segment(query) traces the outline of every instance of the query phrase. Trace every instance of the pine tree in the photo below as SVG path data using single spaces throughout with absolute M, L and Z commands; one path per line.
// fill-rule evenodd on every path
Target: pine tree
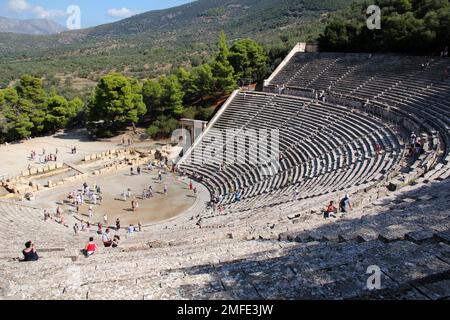
M 232 91 L 236 88 L 236 79 L 234 74 L 234 70 L 228 59 L 230 54 L 229 48 L 227 44 L 225 33 L 222 31 L 220 34 L 218 44 L 218 51 L 213 58 L 210 64 L 213 77 L 214 77 L 214 88 L 217 93 L 228 93 Z

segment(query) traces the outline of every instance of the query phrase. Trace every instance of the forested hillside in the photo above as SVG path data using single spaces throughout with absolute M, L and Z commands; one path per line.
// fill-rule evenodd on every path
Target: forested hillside
M 88 92 L 101 75 L 114 71 L 141 79 L 152 78 L 165 73 L 179 66 L 191 67 L 200 65 L 207 60 L 214 49 L 219 31 L 224 30 L 230 41 L 249 37 L 266 46 L 281 56 L 296 42 L 315 39 L 324 27 L 322 20 L 328 13 L 345 7 L 354 1 L 352 0 L 214 0 L 199 0 L 189 4 L 165 10 L 147 12 L 118 22 L 83 30 L 66 32 L 57 35 L 45 36 L 34 36 L 10 34 L 0 34 L 0 86 L 6 86 L 24 74 L 31 74 L 45 78 L 44 85 L 58 87 L 59 93 L 71 96 L 78 94 L 73 88 Z
M 321 49 L 327 51 L 346 51 L 357 52 L 361 51 L 370 52 L 378 51 L 407 53 L 412 54 L 440 54 L 446 47 L 450 46 L 450 0 L 381 0 L 367 1 L 353 5 L 348 8 L 330 16 L 325 30 L 319 39 Z M 381 8 L 381 28 L 370 30 L 366 24 L 367 17 L 366 10 L 370 4 L 376 4 Z

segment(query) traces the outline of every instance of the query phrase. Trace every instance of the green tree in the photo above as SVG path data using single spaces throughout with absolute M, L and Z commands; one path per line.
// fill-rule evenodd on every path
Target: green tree
M 263 80 L 268 71 L 268 56 L 264 49 L 253 40 L 249 39 L 242 39 L 234 42 L 230 49 L 229 60 L 238 79 L 247 79 L 253 82 Z
M 49 97 L 47 104 L 47 113 L 45 119 L 45 128 L 46 132 L 54 132 L 59 129 L 65 127 L 70 120 L 76 115 L 76 111 L 73 104 L 69 104 L 69 103 L 64 97 L 54 94 Z
M 214 79 L 214 88 L 216 92 L 221 93 L 228 93 L 234 90 L 236 86 L 236 81 L 233 68 L 229 61 L 230 50 L 227 44 L 225 33 L 222 31 L 219 36 L 218 47 L 218 52 L 214 56 L 210 64 L 211 69 Z
M 96 121 L 103 120 L 108 128 L 115 130 L 129 122 L 138 122 L 140 116 L 146 114 L 146 107 L 143 101 L 142 92 L 142 87 L 134 80 L 117 73 L 112 73 L 100 78 L 96 87 L 89 101 L 89 120 Z
M 215 83 L 211 68 L 208 64 L 203 64 L 193 69 L 191 75 L 191 80 L 190 95 L 195 99 L 202 97 L 206 95 L 210 95 L 214 93 Z
M 183 100 L 184 94 L 182 90 L 182 87 L 175 74 L 168 76 L 164 76 L 159 79 L 159 83 L 161 87 L 162 91 L 161 100 L 161 114 L 164 114 L 170 116 L 180 117 L 183 113 Z
M 365 26 L 366 18 L 365 11 L 367 3 L 352 5 L 349 9 L 336 13 L 333 18 L 329 19 L 324 31 L 319 37 L 319 45 L 322 50 L 331 51 L 393 51 L 413 53 L 433 53 L 442 51 L 445 47 L 450 45 L 450 2 L 446 0 L 376 0 L 375 4 L 382 8 L 382 30 L 370 30 Z
M 5 138 L 9 141 L 20 140 L 18 139 L 26 138 L 31 136 L 34 125 L 32 121 L 30 120 L 28 106 L 24 107 L 21 103 L 20 98 L 15 88 L 7 88 L 2 90 L 3 94 L 3 102 L 0 109 L 3 115 L 4 120 L 3 129 L 5 131 Z
M 43 104 L 46 101 L 47 95 L 43 87 L 41 79 L 30 75 L 25 75 L 21 77 L 19 84 L 16 89 L 19 96 L 23 99 L 29 100 L 37 105 Z
M 147 108 L 147 112 L 152 115 L 154 115 L 160 110 L 162 93 L 163 91 L 159 82 L 160 81 L 152 80 L 146 80 L 143 85 L 143 99 L 145 104 Z
M 162 115 L 160 115 L 152 124 L 147 130 L 147 134 L 151 136 L 152 138 L 167 137 L 171 135 L 173 131 L 177 129 L 178 127 L 178 120 L 174 119 L 174 118 Z
M 44 123 L 46 116 L 46 107 L 47 94 L 44 89 L 41 79 L 30 75 L 25 75 L 21 77 L 19 84 L 16 89 L 19 99 L 21 117 L 25 123 L 27 118 L 34 124 L 31 128 L 31 134 L 35 135 L 39 135 L 43 133 L 45 127 Z M 23 130 L 22 133 L 27 133 L 27 130 Z M 29 127 L 27 123 L 26 125 L 27 129 Z

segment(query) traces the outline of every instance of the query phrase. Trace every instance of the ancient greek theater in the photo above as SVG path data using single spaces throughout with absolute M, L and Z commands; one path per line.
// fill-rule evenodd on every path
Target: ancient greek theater
M 86 129 L 67 129 L 50 136 L 32 138 L 1 145 L 0 228 L 0 299 L 130 299 L 134 300 L 185 299 L 193 300 L 352 299 L 449 299 L 450 292 L 450 77 L 444 72 L 450 68 L 449 57 L 367 53 L 318 52 L 299 42 L 258 90 L 240 88 L 233 91 L 191 146 L 184 147 L 184 135 L 163 141 L 141 139 L 141 132 L 130 127 L 124 134 L 108 139 L 93 139 Z M 22 249 L 31 240 L 39 257 L 37 261 L 23 263 Z

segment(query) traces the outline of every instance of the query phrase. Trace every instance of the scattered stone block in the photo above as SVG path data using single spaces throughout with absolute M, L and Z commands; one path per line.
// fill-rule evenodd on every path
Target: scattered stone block
M 382 241 L 386 243 L 387 243 L 403 239 L 404 238 L 404 234 L 395 230 L 383 229 L 385 230 L 380 231 L 378 238 Z
M 422 292 L 428 297 L 433 300 L 448 299 L 450 296 L 450 279 L 445 279 L 447 280 L 443 280 L 431 283 L 424 284 L 418 285 L 418 289 Z
M 450 230 L 445 231 L 441 232 L 435 234 L 435 238 L 439 241 L 446 243 L 446 244 L 450 244 Z
M 433 239 L 434 235 L 434 233 L 428 230 L 419 230 L 411 232 L 405 234 L 405 238 L 408 240 L 418 244 L 428 241 Z

